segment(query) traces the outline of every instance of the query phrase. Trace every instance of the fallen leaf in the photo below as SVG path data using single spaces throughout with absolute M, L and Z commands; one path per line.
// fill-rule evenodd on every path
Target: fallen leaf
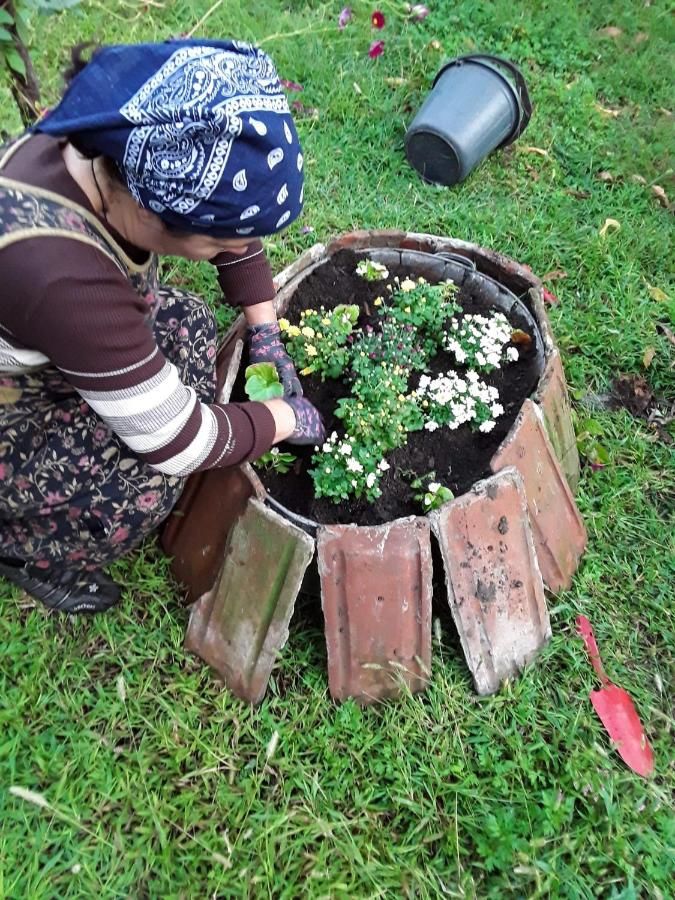
M 616 403 L 637 417 L 643 416 L 654 400 L 654 396 L 648 383 L 641 375 L 620 375 L 613 382 L 613 393 Z
M 667 209 L 671 207 L 666 192 L 662 186 L 654 184 L 651 188 L 652 193 L 656 198 L 661 206 Z
M 524 331 L 519 329 L 515 329 L 511 334 L 510 340 L 514 344 L 525 347 L 529 347 L 532 343 L 532 337 Z
M 609 183 L 613 182 L 615 179 L 611 172 L 607 171 L 608 170 L 603 170 L 598 173 L 596 177 L 601 181 Z
M 301 100 L 293 100 L 290 105 L 296 115 L 300 118 L 306 118 L 315 120 L 319 118 L 319 110 L 315 107 L 306 106 Z
M 126 703 L 126 686 L 124 676 L 121 674 L 119 674 L 116 680 L 116 688 L 118 696 L 122 703 Z
M 662 332 L 669 342 L 675 347 L 675 335 L 669 327 L 663 323 L 657 323 L 656 327 L 658 331 Z
M 619 222 L 612 218 L 606 218 L 605 222 L 599 232 L 600 237 L 604 237 L 610 231 L 616 231 L 620 230 L 621 226 Z
M 546 282 L 559 280 L 568 277 L 568 273 L 563 270 L 553 270 L 546 273 L 541 277 L 541 282 Z
M 5 387 L 0 387 L 0 405 L 8 405 L 15 404 L 21 397 L 23 392 L 19 388 Z
M 595 109 L 602 115 L 606 117 L 611 117 L 615 118 L 621 115 L 621 111 L 605 107 L 600 104 L 597 101 L 594 105 Z
M 539 155 L 548 159 L 550 155 L 547 150 L 534 146 L 523 146 L 518 148 L 523 152 L 531 153 Z
M 385 78 L 385 82 L 388 86 L 393 87 L 399 87 L 404 85 L 408 83 L 408 79 L 400 77 L 389 77 Z
M 619 37 L 623 34 L 623 30 L 616 26 L 607 26 L 597 31 L 597 35 L 610 38 L 615 39 Z
M 659 107 L 657 111 L 663 115 L 670 117 L 672 116 L 672 111 L 668 109 L 663 107 Z
M 638 174 L 634 174 L 630 176 L 630 180 L 634 183 L 642 185 L 647 185 L 646 179 L 642 176 Z
M 557 296 L 546 288 L 544 288 L 543 293 L 543 298 L 545 303 L 549 305 L 555 305 L 559 302 Z
M 299 92 L 303 91 L 303 86 L 296 82 L 285 79 L 280 79 L 280 82 L 285 89 L 292 92 Z
M 650 346 L 645 349 L 643 356 L 642 363 L 644 368 L 649 368 L 654 358 L 656 353 L 656 349 Z
M 659 302 L 668 302 L 670 299 L 669 295 L 659 287 L 653 286 L 648 284 L 648 292 L 651 298 Z
M 385 41 L 383 40 L 376 40 L 371 42 L 368 52 L 368 56 L 372 59 L 374 59 L 378 57 L 384 53 Z
M 441 51 L 443 48 L 441 43 L 438 39 L 433 39 L 428 45 L 428 49 L 436 51 Z
M 634 38 L 634 44 L 641 44 L 649 39 L 649 34 L 641 31 L 636 34 Z
M 564 192 L 569 195 L 578 200 L 583 200 L 591 198 L 591 193 L 588 191 L 581 190 L 570 188 L 564 190 Z

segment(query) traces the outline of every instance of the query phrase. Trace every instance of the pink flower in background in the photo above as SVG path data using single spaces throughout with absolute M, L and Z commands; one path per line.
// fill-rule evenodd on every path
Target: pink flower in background
M 340 13 L 338 20 L 338 26 L 340 30 L 343 30 L 351 21 L 353 17 L 352 11 L 350 7 L 344 7 Z
M 378 40 L 372 42 L 369 49 L 368 54 L 371 59 L 374 59 L 381 55 L 384 51 L 384 40 Z
M 410 12 L 410 17 L 414 20 L 420 22 L 424 20 L 429 14 L 429 8 L 422 4 L 416 4 L 408 8 Z
M 378 29 L 382 29 L 385 25 L 385 19 L 384 15 L 381 11 L 375 10 L 371 15 L 371 23 L 374 28 Z
M 299 92 L 303 90 L 303 86 L 296 82 L 285 79 L 280 79 L 280 82 L 285 89 L 289 91 L 295 92 Z

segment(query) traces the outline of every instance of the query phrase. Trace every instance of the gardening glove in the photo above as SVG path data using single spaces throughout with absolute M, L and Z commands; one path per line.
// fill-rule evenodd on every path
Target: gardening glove
M 247 337 L 249 349 L 249 360 L 251 364 L 269 362 L 274 364 L 284 389 L 284 397 L 303 396 L 303 390 L 293 362 L 287 353 L 282 342 L 280 329 L 277 322 L 248 327 L 247 332 Z
M 319 411 L 305 398 L 296 394 L 285 398 L 286 402 L 290 405 L 294 412 L 296 420 L 296 426 L 291 436 L 286 439 L 288 443 L 299 445 L 312 445 L 321 446 L 326 438 L 326 430 Z

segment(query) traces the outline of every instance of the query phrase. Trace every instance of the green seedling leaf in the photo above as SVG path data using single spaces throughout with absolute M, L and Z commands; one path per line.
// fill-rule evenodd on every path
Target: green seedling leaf
M 250 400 L 259 402 L 276 398 L 283 396 L 283 387 L 279 380 L 277 370 L 273 363 L 263 362 L 248 366 L 245 372 L 246 383 L 245 388 L 246 393 Z
M 359 307 L 356 305 L 351 305 L 341 304 L 336 306 L 334 312 L 337 314 L 347 316 L 352 325 L 356 324 L 359 316 Z

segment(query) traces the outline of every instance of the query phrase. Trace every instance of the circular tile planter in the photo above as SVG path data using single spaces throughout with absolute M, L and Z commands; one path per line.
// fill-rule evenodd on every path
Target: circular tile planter
M 536 337 L 538 383 L 490 461 L 492 475 L 428 516 L 408 516 L 377 526 L 320 525 L 278 505 L 249 466 L 223 476 L 208 472 L 189 493 L 182 519 L 171 524 L 163 545 L 174 555 L 176 576 L 190 585 L 185 561 L 200 557 L 189 522 L 198 524 L 196 509 L 214 504 L 215 492 L 235 491 L 235 510 L 201 559 L 210 559 L 197 578 L 202 589 L 192 612 L 185 644 L 213 666 L 235 692 L 252 701 L 261 699 L 277 654 L 286 639 L 293 604 L 304 580 L 317 575 L 326 625 L 330 692 L 336 698 L 354 697 L 363 702 L 423 689 L 431 669 L 432 533 L 440 548 L 447 598 L 477 691 L 488 694 L 529 662 L 551 635 L 543 586 L 554 592 L 569 586 L 587 539 L 573 496 L 579 465 L 562 367 L 544 307 L 542 285 L 528 268 L 492 251 L 449 238 L 402 232 L 350 232 L 326 246 L 315 245 L 278 276 L 277 312 L 283 314 L 298 287 L 310 273 L 345 248 L 436 281 L 449 277 L 460 285 L 473 279 L 489 303 L 523 319 Z M 245 324 L 240 320 L 229 334 L 219 356 L 228 391 L 238 368 Z

